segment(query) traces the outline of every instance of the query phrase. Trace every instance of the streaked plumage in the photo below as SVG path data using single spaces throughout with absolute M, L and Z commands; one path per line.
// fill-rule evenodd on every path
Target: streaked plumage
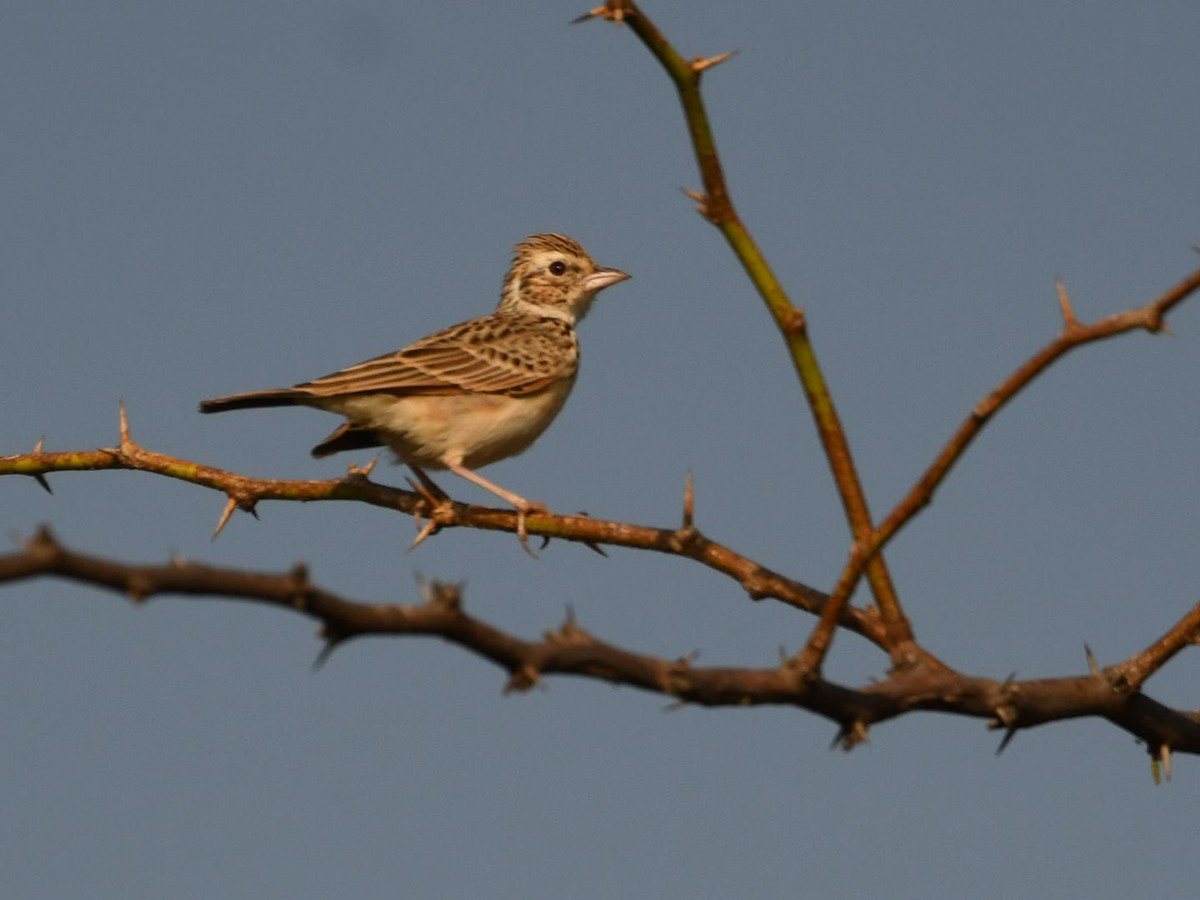
M 442 330 L 402 349 L 293 387 L 240 394 L 201 401 L 201 412 L 293 405 L 310 406 L 343 415 L 347 421 L 311 451 L 319 457 L 340 451 L 387 445 L 409 466 L 451 470 L 491 491 L 518 509 L 522 534 L 525 512 L 536 506 L 470 471 L 524 451 L 547 427 L 564 404 L 578 372 L 579 350 L 574 325 L 585 316 L 597 292 L 629 277 L 618 270 L 598 267 L 578 243 L 560 234 L 540 234 L 518 244 L 495 312 Z

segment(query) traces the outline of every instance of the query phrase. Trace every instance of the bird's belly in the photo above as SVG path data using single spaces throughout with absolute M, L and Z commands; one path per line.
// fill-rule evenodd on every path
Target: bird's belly
M 518 397 L 480 393 L 396 396 L 373 394 L 338 398 L 338 402 L 324 407 L 346 416 L 355 424 L 373 429 L 404 462 L 435 469 L 445 468 L 449 464 L 459 464 L 474 469 L 523 452 L 547 428 L 564 404 L 573 384 L 572 378 L 533 395 Z

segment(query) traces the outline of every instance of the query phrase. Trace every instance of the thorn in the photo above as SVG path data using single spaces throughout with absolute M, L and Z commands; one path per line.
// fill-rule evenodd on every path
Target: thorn
M 427 605 L 454 612 L 461 610 L 462 602 L 461 586 L 457 584 L 438 581 L 426 582 L 422 580 L 420 584 L 420 590 Z
M 1069 296 L 1064 282 L 1060 277 L 1056 277 L 1055 283 L 1062 317 L 1064 322 L 1064 326 L 1067 331 L 1076 328 L 1079 324 L 1074 314 Z
M 1092 675 L 1097 676 L 1102 675 L 1101 670 L 1095 657 L 1089 645 L 1085 643 L 1084 647 L 1085 651 L 1085 656 L 1090 671 Z
M 47 493 L 54 494 L 48 482 L 43 473 L 38 473 L 31 476 Z M 45 438 L 43 435 L 34 446 L 33 453 L 40 454 L 44 452 Z
M 631 5 L 627 0 L 609 0 L 571 20 L 571 24 L 581 23 L 594 18 L 602 18 L 618 24 L 622 23 L 626 15 L 632 12 Z
M 686 474 L 684 500 L 682 524 L 683 528 L 688 529 L 693 527 L 694 515 L 694 485 L 692 472 L 689 468 Z
M 1006 748 L 1016 734 L 1018 730 L 1016 727 L 1010 727 L 1007 730 L 995 753 L 998 757 Z
M 582 543 L 597 554 L 608 559 L 608 554 L 597 542 L 591 541 L 583 541 Z M 549 535 L 543 537 L 543 542 L 539 550 L 544 550 L 551 540 Z M 575 513 L 575 515 L 586 518 L 590 518 L 590 514 L 584 510 L 580 510 Z
M 349 464 L 348 469 L 348 475 L 354 476 L 356 475 L 366 478 L 370 476 L 379 461 L 380 456 L 376 455 L 369 463 L 361 467 L 354 463 Z
M 593 8 L 570 20 L 569 24 L 579 24 L 588 21 L 593 18 L 601 17 L 605 11 L 605 6 L 601 5 Z
M 533 687 L 541 684 L 540 674 L 535 667 L 528 663 L 525 663 L 513 671 L 503 690 L 504 695 L 516 692 L 524 692 L 529 690 Z
M 680 188 L 681 192 L 697 203 L 697 213 L 710 222 L 716 222 L 709 208 L 709 198 L 705 195 L 695 191 L 685 188 Z
M 311 665 L 311 669 L 314 673 L 320 671 L 331 656 L 337 645 L 334 641 L 327 640 Z
M 563 623 L 556 629 L 543 630 L 542 634 L 547 642 L 557 644 L 572 643 L 587 643 L 589 637 L 575 622 L 572 615 L 568 614 Z
M 417 548 L 425 539 L 438 532 L 441 528 L 440 524 L 434 519 L 430 518 L 426 524 L 421 529 L 406 551 L 411 552 Z
M 322 648 L 312 663 L 311 670 L 315 673 L 322 669 L 333 653 L 347 638 L 330 630 L 329 625 L 324 625 L 319 633 L 324 643 Z
M 210 540 L 215 541 L 228 523 L 233 513 L 237 507 L 237 501 L 230 495 L 225 506 Z
M 994 714 L 995 718 L 991 721 L 990 728 L 1011 727 L 1015 725 L 1018 717 L 1017 712 L 1014 707 L 1008 704 L 995 707 Z
M 701 652 L 698 648 L 694 648 L 675 660 L 674 666 L 685 668 L 690 668 L 694 662 L 700 657 Z
M 56 552 L 61 548 L 54 534 L 47 525 L 42 524 L 24 545 L 24 549 L 28 552 Z
M 8 539 L 23 552 L 32 553 L 42 550 L 56 550 L 53 535 L 46 526 L 42 524 L 34 534 L 26 538 L 19 532 L 15 530 L 7 532 Z
M 130 435 L 130 429 L 127 411 L 125 402 L 122 398 L 119 402 L 119 425 L 120 445 L 122 450 L 133 443 Z
M 858 719 L 848 724 L 843 724 L 831 743 L 830 750 L 837 749 L 839 744 L 844 751 L 849 751 L 859 744 L 868 742 L 868 730 L 865 724 Z
M 688 64 L 694 73 L 699 73 L 725 62 L 737 54 L 737 50 L 706 58 L 700 57 L 695 57 Z

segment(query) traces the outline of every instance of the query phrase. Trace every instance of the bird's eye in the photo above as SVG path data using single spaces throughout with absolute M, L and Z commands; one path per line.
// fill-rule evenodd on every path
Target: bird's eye
M 559 277 L 565 273 L 567 268 L 565 263 L 560 260 L 556 260 L 548 267 L 550 272 Z

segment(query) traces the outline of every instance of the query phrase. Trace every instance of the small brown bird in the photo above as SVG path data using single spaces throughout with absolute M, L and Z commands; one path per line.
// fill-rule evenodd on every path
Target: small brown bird
M 293 387 L 231 395 L 201 401 L 200 412 L 210 413 L 236 409 L 299 405 L 313 407 L 346 416 L 346 422 L 311 450 L 314 456 L 386 445 L 420 476 L 422 468 L 447 469 L 495 494 L 518 510 L 518 535 L 526 543 L 525 514 L 543 507 L 482 477 L 472 470 L 523 452 L 544 432 L 565 403 L 577 376 L 580 353 L 574 325 L 584 317 L 598 292 L 629 277 L 620 270 L 599 267 L 576 241 L 559 234 L 538 234 L 517 245 L 496 311 L 435 333 L 400 350 Z

